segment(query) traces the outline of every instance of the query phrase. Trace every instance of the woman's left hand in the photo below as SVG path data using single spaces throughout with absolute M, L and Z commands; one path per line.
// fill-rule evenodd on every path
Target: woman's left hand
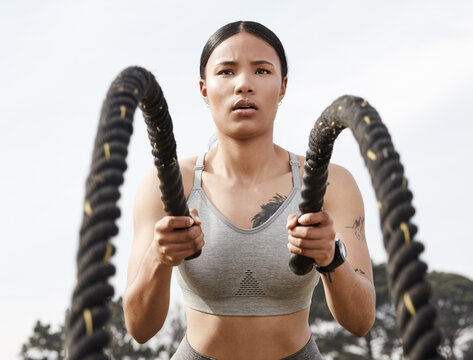
M 324 210 L 316 213 L 308 213 L 304 214 L 298 218 L 296 214 L 289 215 L 287 220 L 288 238 L 288 248 L 290 252 L 298 255 L 302 255 L 313 259 L 318 266 L 328 266 L 333 260 L 335 252 L 335 232 L 333 220 L 329 213 Z M 317 223 L 319 226 L 312 226 Z

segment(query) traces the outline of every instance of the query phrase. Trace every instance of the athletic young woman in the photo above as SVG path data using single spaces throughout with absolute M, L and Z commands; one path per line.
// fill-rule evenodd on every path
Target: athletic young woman
M 129 265 L 127 287 L 124 298 L 124 310 L 127 327 L 131 335 L 140 343 L 146 342 L 160 330 L 166 318 L 169 306 L 171 275 L 174 269 L 183 292 L 187 319 L 187 333 L 173 359 L 322 359 L 308 326 L 309 305 L 314 287 L 321 277 L 329 307 L 335 319 L 344 327 L 357 336 L 364 336 L 373 324 L 375 311 L 375 296 L 370 258 L 364 234 L 364 207 L 358 187 L 349 172 L 340 166 L 330 165 L 328 183 L 322 212 L 306 214 L 297 218 L 304 158 L 290 153 L 273 143 L 273 128 L 278 105 L 285 95 L 287 84 L 287 65 L 284 50 L 277 36 L 263 25 L 253 22 L 236 22 L 224 26 L 210 38 L 203 50 L 200 71 L 200 93 L 210 108 L 217 129 L 218 145 L 205 154 L 180 161 L 184 187 L 192 217 L 171 217 L 164 214 L 155 168 L 146 175 L 137 194 L 134 212 L 134 239 Z M 320 268 L 302 276 L 293 274 L 287 264 L 292 253 L 311 257 Z M 183 260 L 201 248 L 201 257 L 187 261 Z M 318 227 L 304 226 L 319 223 Z M 292 134 L 303 139 L 303 134 Z

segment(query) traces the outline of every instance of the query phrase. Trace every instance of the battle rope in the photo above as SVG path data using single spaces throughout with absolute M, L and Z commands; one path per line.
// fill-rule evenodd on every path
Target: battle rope
M 382 122 L 377 112 L 363 99 L 351 96 L 342 96 L 331 104 L 320 116 L 310 133 L 309 148 L 306 154 L 304 181 L 302 192 L 302 199 L 299 207 L 301 214 L 320 211 L 322 207 L 328 173 L 328 167 L 332 152 L 334 141 L 344 128 L 350 128 L 359 144 L 360 150 L 370 174 L 378 203 L 381 225 L 385 248 L 388 254 L 388 275 L 391 298 L 397 310 L 397 328 L 402 337 L 404 357 L 410 360 L 443 359 L 436 351 L 441 342 L 441 332 L 435 327 L 436 309 L 428 302 L 431 295 L 431 288 L 425 277 L 427 265 L 419 259 L 419 255 L 424 249 L 424 245 L 413 239 L 418 229 L 410 220 L 415 211 L 411 203 L 413 196 L 408 189 L 403 167 L 395 150 L 386 126 Z M 292 255 L 289 266 L 296 274 L 303 275 L 312 270 L 315 261 L 304 256 Z
M 77 257 L 77 282 L 67 323 L 68 359 L 108 359 L 103 350 L 108 343 L 110 336 L 105 327 L 110 315 L 107 305 L 114 291 L 107 279 L 115 273 L 115 267 L 108 261 L 115 251 L 109 240 L 119 232 L 115 220 L 121 215 L 116 203 L 120 196 L 118 188 L 123 182 L 123 174 L 126 168 L 127 148 L 132 131 L 132 122 L 135 109 L 139 105 L 144 115 L 159 177 L 164 210 L 171 215 L 188 215 L 176 153 L 176 146 L 172 130 L 172 124 L 162 92 L 152 74 L 142 68 L 132 67 L 123 71 L 112 84 L 103 105 L 93 153 L 91 169 L 87 179 L 83 221 L 80 232 L 80 242 Z M 430 287 L 425 278 L 426 264 L 417 259 L 424 246 L 413 239 L 418 229 L 409 221 L 415 212 L 410 203 L 412 197 L 403 174 L 403 168 L 393 147 L 388 132 L 374 109 L 361 99 L 347 96 L 335 101 L 320 117 L 311 133 L 305 168 L 304 184 L 300 209 L 302 213 L 321 210 L 327 177 L 327 171 L 334 140 L 345 127 L 350 127 L 358 141 L 372 178 L 381 214 L 381 220 L 385 246 L 389 256 L 388 269 L 391 294 L 398 313 L 397 324 L 402 337 L 404 353 L 407 359 L 441 359 L 436 350 L 441 340 L 440 331 L 433 325 L 437 311 L 429 304 Z M 313 262 L 307 262 L 305 270 L 298 265 L 302 257 L 294 257 L 291 261 L 291 267 L 298 273 L 305 273 L 313 267 Z M 199 252 L 189 258 L 198 256 Z
M 108 359 L 103 350 L 111 337 L 104 328 L 110 316 L 107 304 L 115 291 L 107 279 L 115 273 L 115 267 L 108 261 L 116 250 L 109 240 L 119 232 L 115 222 L 120 215 L 120 211 L 116 204 L 120 196 L 119 187 L 124 181 L 123 175 L 126 168 L 127 147 L 132 133 L 133 116 L 137 106 L 141 109 L 146 122 L 159 179 L 164 209 L 170 215 L 189 215 L 176 154 L 176 145 L 172 129 L 172 123 L 163 94 L 153 75 L 143 68 L 131 67 L 121 72 L 111 85 L 103 105 L 94 146 L 91 169 L 87 178 L 83 220 L 80 231 L 80 240 L 77 258 L 77 283 L 73 293 L 71 307 L 67 323 L 67 344 L 69 360 L 84 359 Z M 200 251 L 186 259 L 199 256 Z

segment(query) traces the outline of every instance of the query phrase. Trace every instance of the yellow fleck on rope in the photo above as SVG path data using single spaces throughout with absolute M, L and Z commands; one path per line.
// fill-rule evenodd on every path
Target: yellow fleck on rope
M 137 90 L 139 89 L 135 89 L 134 92 L 135 95 L 137 95 L 139 91 Z
M 373 161 L 375 161 L 377 158 L 376 154 L 371 150 L 368 150 L 367 153 L 368 158 L 372 160 Z
M 157 143 L 154 143 L 153 148 L 156 149 L 157 147 Z
M 361 107 L 365 107 L 368 103 L 367 101 L 363 99 L 363 101 L 361 105 Z
M 339 105 L 338 110 L 342 110 L 342 106 L 340 106 Z
M 366 124 L 370 125 L 371 121 L 369 117 L 370 116 L 364 116 L 363 120 L 364 120 Z
M 108 142 L 107 142 L 105 143 L 104 144 L 104 151 L 106 159 L 109 159 L 111 154 L 110 153 L 110 146 Z
M 160 105 L 159 110 L 162 110 L 164 108 L 161 106 Z
M 110 242 L 107 242 L 106 245 L 106 251 L 103 260 L 103 262 L 107 262 L 110 258 L 112 255 L 113 247 Z
M 90 309 L 86 308 L 83 312 L 83 315 L 85 323 L 86 331 L 87 335 L 92 335 L 93 331 L 93 322 L 92 315 Z
M 321 151 L 321 150 L 322 149 L 318 148 L 318 152 L 320 155 Z
M 92 209 L 91 205 L 89 201 L 86 201 L 84 205 L 84 209 L 86 214 L 90 216 L 92 213 Z
M 388 149 L 386 148 L 384 148 L 382 152 L 384 157 L 387 158 L 388 158 L 389 154 Z
M 323 122 L 321 121 L 317 124 L 320 126 L 324 125 L 323 124 Z
M 401 230 L 403 231 L 404 235 L 405 242 L 408 243 L 410 242 L 410 234 L 408 226 L 405 222 L 401 222 L 400 227 Z
M 331 126 L 334 126 L 335 124 L 335 122 L 331 122 Z
M 382 204 L 379 200 L 377 203 L 378 208 L 381 209 L 382 209 Z
M 405 292 L 403 296 L 404 303 L 407 309 L 413 318 L 416 314 L 416 311 L 413 303 L 408 293 L 409 292 Z
M 172 161 L 173 159 L 172 163 L 178 162 L 177 161 L 177 160 L 174 156 L 173 158 Z
M 404 189 L 407 185 L 407 179 L 404 177 L 403 176 L 402 187 L 404 187 Z
M 121 105 L 120 108 L 121 113 L 120 117 L 123 119 L 125 117 L 126 113 L 126 107 L 123 105 Z
M 159 133 L 161 130 L 158 126 L 157 126 L 156 128 Z

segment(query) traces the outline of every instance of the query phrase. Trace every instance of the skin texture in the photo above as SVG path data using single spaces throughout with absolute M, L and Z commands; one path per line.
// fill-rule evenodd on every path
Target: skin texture
M 200 91 L 204 101 L 208 103 L 217 128 L 219 144 L 207 153 L 202 179 L 203 189 L 209 199 L 229 221 L 242 228 L 251 228 L 266 220 L 282 203 L 292 189 L 292 179 L 287 152 L 273 143 L 273 127 L 278 105 L 286 93 L 287 78 L 282 78 L 279 59 L 274 49 L 262 39 L 247 33 L 239 33 L 222 42 L 210 56 L 206 69 L 206 78 L 199 81 Z M 295 213 L 287 219 L 288 239 L 288 251 L 311 257 L 320 265 L 328 265 L 334 258 L 334 236 L 341 237 L 347 246 L 348 260 L 331 274 L 331 282 L 322 277 L 330 310 L 338 322 L 357 336 L 363 336 L 370 328 L 374 320 L 375 297 L 370 259 L 364 235 L 364 212 L 362 199 L 355 181 L 345 169 L 332 164 L 329 169 L 329 185 L 326 193 L 323 212 L 306 214 L 299 219 L 300 224 L 320 223 L 319 227 L 298 226 Z M 161 202 L 156 172 L 153 168 L 145 177 L 137 193 L 134 212 L 134 239 L 129 263 L 127 287 L 124 297 L 124 314 L 129 333 L 140 343 L 146 342 L 160 330 L 168 313 L 170 281 L 173 268 L 205 244 L 197 212 L 191 209 L 191 218 L 166 216 Z M 288 356 L 296 352 L 306 344 L 310 336 L 308 325 L 308 308 L 292 314 L 277 316 L 246 317 L 213 315 L 186 308 L 188 341 L 194 349 L 210 357 L 228 359 L 273 359 Z M 180 161 L 185 193 L 189 197 L 193 182 L 195 157 Z M 251 109 L 234 109 L 240 100 L 252 105 Z M 186 230 L 174 232 L 175 228 L 190 227 Z M 299 160 L 302 164 L 305 159 L 299 155 Z

